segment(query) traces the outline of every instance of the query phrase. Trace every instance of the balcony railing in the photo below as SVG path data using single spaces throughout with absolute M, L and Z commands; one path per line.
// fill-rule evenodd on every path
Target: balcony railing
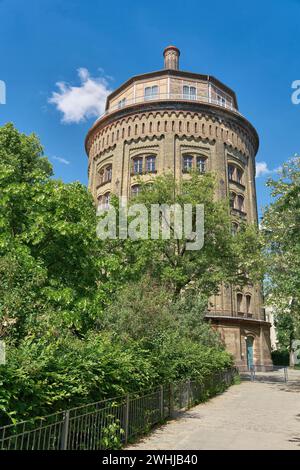
M 119 110 L 123 110 L 130 107 L 138 104 L 161 101 L 172 101 L 193 102 L 206 103 L 211 104 L 218 107 L 228 109 L 236 114 L 242 116 L 242 114 L 233 106 L 232 102 L 226 101 L 222 101 L 215 99 L 210 96 L 206 95 L 196 95 L 198 96 L 189 95 L 189 96 L 183 93 L 178 94 L 170 93 L 163 93 L 159 94 L 154 94 L 151 96 L 137 96 L 132 99 L 126 99 L 125 105 L 123 102 L 121 107 L 119 104 L 112 106 L 107 110 L 98 118 L 96 122 L 101 119 L 105 116 Z
M 206 316 L 209 317 L 225 317 L 251 319 L 257 320 L 264 319 L 264 317 L 260 318 L 256 315 L 252 313 L 248 312 L 248 313 L 240 311 L 236 313 L 231 310 L 227 310 L 223 309 L 225 310 L 210 310 L 206 312 Z

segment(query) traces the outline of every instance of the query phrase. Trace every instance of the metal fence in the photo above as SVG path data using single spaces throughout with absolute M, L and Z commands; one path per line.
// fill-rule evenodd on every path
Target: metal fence
M 242 380 L 248 380 L 260 382 L 283 382 L 288 383 L 288 366 L 264 365 L 254 365 L 249 368 L 246 366 L 238 366 L 239 373 Z
M 128 395 L 102 401 L 78 407 L 62 412 L 58 412 L 47 416 L 26 421 L 0 428 L 0 450 L 87 450 L 118 449 L 132 440 L 146 433 L 156 425 L 175 415 L 179 410 L 193 406 L 218 393 L 223 391 L 232 383 L 237 370 L 234 368 L 209 375 L 202 381 L 188 381 L 160 386 L 141 395 Z

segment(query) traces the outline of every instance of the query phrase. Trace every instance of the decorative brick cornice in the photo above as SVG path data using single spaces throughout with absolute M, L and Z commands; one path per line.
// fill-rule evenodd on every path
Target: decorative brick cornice
M 91 140 L 95 134 L 113 124 L 118 120 L 119 124 L 122 119 L 127 123 L 135 118 L 141 118 L 143 114 L 149 117 L 153 113 L 154 118 L 158 113 L 162 116 L 166 111 L 170 117 L 174 111 L 179 119 L 181 112 L 185 118 L 188 114 L 192 117 L 203 117 L 216 123 L 223 124 L 232 129 L 240 129 L 245 132 L 252 143 L 255 155 L 257 153 L 259 142 L 258 134 L 250 122 L 242 116 L 228 109 L 217 106 L 209 103 L 195 102 L 169 101 L 160 101 L 156 102 L 148 102 L 135 105 L 121 109 L 106 115 L 101 119 L 97 121 L 89 131 L 86 138 L 85 145 L 87 154 L 91 145 Z

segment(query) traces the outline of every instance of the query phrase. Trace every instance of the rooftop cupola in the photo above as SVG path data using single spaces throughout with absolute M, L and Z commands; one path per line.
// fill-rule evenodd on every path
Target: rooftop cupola
M 178 70 L 179 68 L 179 62 L 180 50 L 176 47 L 171 45 L 166 48 L 165 49 L 163 53 L 164 57 L 164 67 L 165 69 L 169 69 Z

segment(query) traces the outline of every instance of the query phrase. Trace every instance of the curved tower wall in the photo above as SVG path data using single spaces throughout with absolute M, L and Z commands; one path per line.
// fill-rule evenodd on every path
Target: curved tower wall
M 176 179 L 185 178 L 184 156 L 192 157 L 194 167 L 199 156 L 205 161 L 205 171 L 215 172 L 217 179 L 216 197 L 223 199 L 231 194 L 234 199 L 231 210 L 233 224 L 237 227 L 242 220 L 257 224 L 257 210 L 255 180 L 255 157 L 258 147 L 258 136 L 252 125 L 239 113 L 234 92 L 213 77 L 168 69 L 132 78 L 108 97 L 106 112 L 91 128 L 86 139 L 86 149 L 89 159 L 89 187 L 95 199 L 103 203 L 110 193 L 129 197 L 135 189 L 139 178 L 150 181 L 158 174 L 172 172 Z M 221 286 L 219 294 L 211 299 L 207 316 L 220 332 L 226 345 L 238 364 L 247 364 L 247 338 L 253 338 L 253 354 L 255 364 L 270 363 L 269 324 L 265 320 L 261 287 L 249 285 L 240 292 L 234 287 Z M 140 160 L 142 174 L 136 175 L 134 163 L 136 159 Z M 147 163 L 149 157 L 154 157 L 155 168 Z M 177 48 L 172 47 L 172 54 Z

